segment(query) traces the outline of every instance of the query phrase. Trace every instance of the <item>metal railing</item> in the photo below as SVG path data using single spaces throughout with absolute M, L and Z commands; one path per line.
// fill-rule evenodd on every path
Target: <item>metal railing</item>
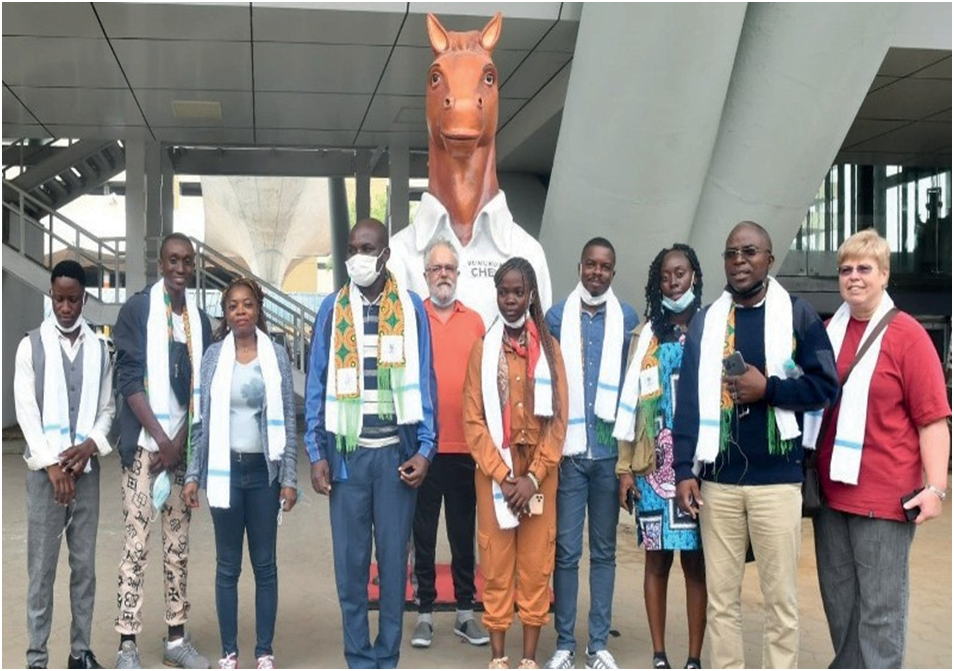
M 221 292 L 229 285 L 226 277 L 246 276 L 256 280 L 265 292 L 264 311 L 271 337 L 286 347 L 293 367 L 303 375 L 306 371 L 311 334 L 316 316 L 314 311 L 267 282 L 251 274 L 246 268 L 195 238 L 190 238 L 196 250 L 196 294 L 200 307 L 211 315 L 222 318 L 220 302 Z
M 87 287 L 87 291 L 104 303 L 118 302 L 119 292 L 108 289 L 104 292 L 104 280 L 113 288 L 120 288 L 123 278 L 120 269 L 125 267 L 125 240 L 114 238 L 105 239 L 95 235 L 72 220 L 51 209 L 45 204 L 7 180 L 3 180 L 3 196 L 4 220 L 3 241 L 10 249 L 52 271 L 56 254 L 67 249 L 84 266 L 92 266 L 99 272 L 100 280 L 94 287 Z M 30 212 L 41 212 L 39 218 Z M 16 196 L 15 200 L 8 200 L 11 194 Z
M 86 290 L 105 303 L 116 304 L 123 302 L 125 284 L 126 238 L 96 236 L 75 222 L 51 209 L 43 203 L 7 180 L 3 180 L 4 198 L 4 220 L 3 241 L 8 247 L 43 267 L 51 270 L 57 253 L 67 251 L 83 265 L 96 267 L 101 279 Z M 233 276 L 247 276 L 256 280 L 266 292 L 264 310 L 271 337 L 285 346 L 295 369 L 305 374 L 311 333 L 316 315 L 315 311 L 284 293 L 280 289 L 249 273 L 247 269 L 203 242 L 190 237 L 196 251 L 195 293 L 199 306 L 212 316 L 222 317 L 220 305 L 221 294 Z M 30 212 L 42 212 L 38 218 Z M 15 193 L 16 199 L 9 199 Z

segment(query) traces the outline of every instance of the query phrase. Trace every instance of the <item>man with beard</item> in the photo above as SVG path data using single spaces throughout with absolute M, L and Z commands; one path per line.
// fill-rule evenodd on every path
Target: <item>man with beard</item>
M 475 575 L 474 542 L 476 516 L 475 465 L 463 435 L 463 387 L 467 363 L 473 344 L 484 335 L 483 321 L 478 313 L 464 306 L 456 297 L 457 280 L 459 275 L 459 257 L 455 248 L 448 240 L 439 237 L 426 247 L 424 275 L 430 296 L 424 303 L 432 333 L 434 371 L 439 383 L 437 402 L 438 434 L 438 453 L 431 465 L 429 475 L 419 490 L 413 528 L 416 574 L 420 607 L 418 621 L 411 639 L 412 646 L 424 648 L 431 646 L 433 631 L 432 612 L 436 594 L 435 552 L 442 499 L 445 503 L 446 528 L 452 556 L 451 568 L 457 611 L 454 634 L 474 645 L 485 645 L 490 639 L 474 617 Z

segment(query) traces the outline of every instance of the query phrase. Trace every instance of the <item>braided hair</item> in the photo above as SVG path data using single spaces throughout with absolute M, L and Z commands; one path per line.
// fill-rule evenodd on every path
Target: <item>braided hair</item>
M 536 275 L 534 268 L 524 257 L 511 257 L 498 268 L 494 276 L 494 285 L 498 288 L 506 274 L 514 270 L 521 274 L 525 285 L 531 293 L 531 298 L 529 308 L 530 319 L 534 322 L 540 335 L 541 348 L 543 349 L 553 380 L 553 392 L 552 399 L 554 416 L 558 415 L 560 410 L 560 402 L 557 381 L 556 353 L 554 347 L 553 338 L 550 334 L 545 319 L 545 315 L 540 301 Z
M 249 289 L 257 303 L 259 312 L 256 327 L 264 332 L 269 333 L 265 319 L 264 300 L 264 292 L 256 280 L 248 277 L 239 276 L 232 279 L 228 286 L 222 293 L 220 303 L 223 317 L 215 333 L 215 341 L 221 341 L 230 333 L 227 317 L 227 307 L 231 291 L 240 286 Z
M 690 246 L 680 243 L 676 243 L 670 248 L 664 248 L 657 254 L 650 267 L 645 291 L 646 305 L 646 317 L 652 324 L 654 332 L 662 338 L 670 334 L 675 328 L 671 321 L 673 313 L 665 309 L 662 304 L 663 294 L 661 288 L 661 270 L 664 259 L 671 252 L 677 251 L 683 253 L 687 258 L 694 273 L 692 288 L 695 296 L 692 305 L 693 314 L 701 308 L 703 289 L 703 276 L 701 267 L 695 252 Z

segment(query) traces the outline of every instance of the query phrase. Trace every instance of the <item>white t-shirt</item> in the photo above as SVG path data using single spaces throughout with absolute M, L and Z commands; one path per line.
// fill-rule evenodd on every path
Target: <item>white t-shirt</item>
M 424 274 L 424 250 L 433 239 L 442 238 L 449 240 L 460 256 L 460 269 L 456 297 L 466 306 L 478 312 L 488 328 L 498 314 L 493 276 L 500 265 L 511 257 L 520 256 L 528 260 L 536 272 L 540 300 L 544 313 L 552 304 L 552 291 L 550 277 L 545 255 L 539 242 L 515 223 L 507 205 L 504 192 L 500 191 L 478 214 L 475 220 L 472 240 L 463 247 L 450 225 L 450 217 L 445 207 L 432 194 L 424 193 L 412 225 L 393 236 L 390 241 L 391 255 L 387 268 L 396 276 L 398 283 L 426 298 L 429 294 Z

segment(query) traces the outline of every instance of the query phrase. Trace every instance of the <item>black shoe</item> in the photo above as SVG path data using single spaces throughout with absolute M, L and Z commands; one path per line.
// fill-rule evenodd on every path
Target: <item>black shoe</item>
M 78 658 L 74 658 L 72 654 L 69 654 L 67 668 L 74 669 L 102 669 L 103 667 L 99 664 L 94 655 L 91 651 L 87 650 L 82 652 Z

